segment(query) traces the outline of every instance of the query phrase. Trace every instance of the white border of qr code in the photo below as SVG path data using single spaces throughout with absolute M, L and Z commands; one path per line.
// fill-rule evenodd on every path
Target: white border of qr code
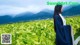
M 1 34 L 1 44 L 12 44 L 12 35 L 8 33 L 5 33 Z M 2 43 L 2 35 L 10 35 L 10 43 Z

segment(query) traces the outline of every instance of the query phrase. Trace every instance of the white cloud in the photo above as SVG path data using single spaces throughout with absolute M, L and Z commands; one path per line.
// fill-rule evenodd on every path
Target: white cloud
M 47 5 L 47 1 L 65 1 L 63 0 L 5 0 L 7 1 L 3 0 L 0 0 L 0 15 L 9 14 L 17 14 L 28 11 L 36 13 L 44 9 L 47 9 L 54 10 L 54 6 L 49 6 Z M 72 0 L 75 1 L 79 2 L 79 0 Z M 73 1 L 71 0 L 64 0 L 67 1 Z
M 14 17 L 15 15 L 23 12 L 31 12 L 36 13 L 44 9 L 45 9 L 45 7 L 33 5 L 30 5 L 26 7 L 18 7 L 6 5 L 2 5 L 1 7 L 0 5 L 0 15 L 11 14 L 13 14 Z
M 20 13 L 24 11 L 28 11 L 24 9 L 26 8 L 18 7 L 16 7 L 3 5 L 4 6 L 0 6 L 0 15 L 11 14 L 15 15 L 16 14 Z

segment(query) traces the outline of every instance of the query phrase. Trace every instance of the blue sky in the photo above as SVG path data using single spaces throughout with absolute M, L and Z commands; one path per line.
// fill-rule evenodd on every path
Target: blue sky
M 50 6 L 46 5 L 47 3 L 47 1 L 54 1 L 52 2 L 61 1 L 65 1 L 63 0 L 0 0 L 0 16 L 7 14 L 11 14 L 15 15 L 23 12 L 29 12 L 27 11 L 36 13 L 44 9 L 47 9 L 54 10 L 54 6 Z M 79 0 L 64 0 L 68 2 L 69 1 L 73 1 L 80 2 Z

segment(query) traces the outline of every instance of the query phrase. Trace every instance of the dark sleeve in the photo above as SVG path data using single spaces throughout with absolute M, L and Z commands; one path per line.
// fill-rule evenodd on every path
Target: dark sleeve
M 72 34 L 72 29 L 70 25 L 65 25 L 67 26 L 63 26 L 64 33 L 66 42 L 69 43 L 70 43 L 70 45 L 74 44 L 73 43 L 72 38 L 71 32 Z

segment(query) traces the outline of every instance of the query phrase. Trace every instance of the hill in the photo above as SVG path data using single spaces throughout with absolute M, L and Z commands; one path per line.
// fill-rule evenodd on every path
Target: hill
M 13 23 L 22 21 L 26 22 L 25 21 L 38 20 L 46 19 L 51 18 L 53 17 L 54 11 L 46 9 L 43 10 L 35 14 L 31 12 L 26 12 L 18 14 L 14 17 L 13 17 L 9 15 L 0 16 L 0 20 L 1 20 L 3 21 L 0 21 L 0 25 L 1 24 Z M 63 10 L 62 15 L 65 16 L 71 16 L 80 15 L 80 5 L 74 5 L 76 6 L 71 6 L 64 8 L 66 10 Z
M 63 15 L 65 16 L 69 16 L 78 15 L 80 14 L 80 8 L 79 10 L 80 6 L 80 5 L 77 5 L 73 6 L 67 7 L 64 9 L 69 8 L 69 9 L 63 11 Z

